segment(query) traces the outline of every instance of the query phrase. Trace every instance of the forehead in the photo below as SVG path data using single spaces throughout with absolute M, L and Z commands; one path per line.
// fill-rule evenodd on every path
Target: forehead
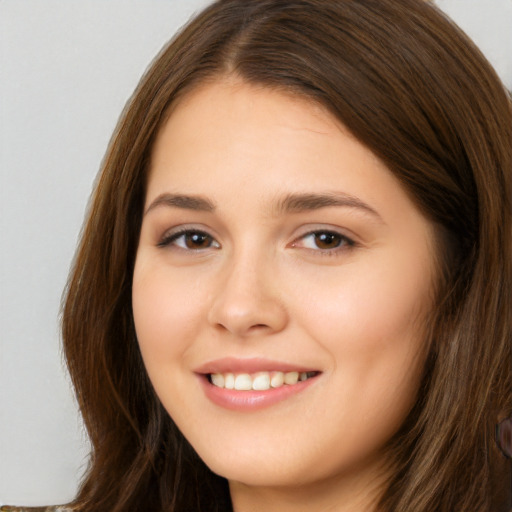
M 237 165 L 240 174 L 245 171 L 245 179 L 251 178 L 256 180 L 265 174 L 284 175 L 283 170 L 293 164 L 299 172 L 297 178 L 305 179 L 310 169 L 315 168 L 315 173 L 320 179 L 326 162 L 318 162 L 319 155 L 332 156 L 334 146 L 345 145 L 344 160 L 352 159 L 384 167 L 382 163 L 368 150 L 361 145 L 340 122 L 327 109 L 310 99 L 279 90 L 251 85 L 239 80 L 230 79 L 201 85 L 185 95 L 174 106 L 158 134 L 151 154 L 150 177 L 155 178 L 162 170 L 180 180 L 185 171 L 201 181 L 219 170 L 214 167 L 221 157 L 223 169 Z M 354 153 L 354 148 L 359 148 L 359 154 Z
M 296 94 L 282 88 L 270 87 L 248 83 L 239 78 L 229 76 L 199 84 L 179 97 L 171 106 L 159 131 L 153 149 L 153 158 L 159 150 L 159 145 L 165 137 L 164 145 L 169 143 L 169 138 L 164 135 L 170 131 L 175 138 L 195 135 L 202 138 L 202 144 L 208 141 L 210 127 L 214 133 L 221 126 L 224 134 L 236 136 L 232 142 L 243 139 L 249 133 L 247 129 L 249 125 L 275 129 L 279 126 L 296 130 L 305 130 L 318 135 L 341 130 L 349 136 L 350 132 L 321 104 L 303 94 Z M 250 135 L 255 135 L 256 131 L 252 130 Z M 243 126 L 246 131 L 239 131 Z

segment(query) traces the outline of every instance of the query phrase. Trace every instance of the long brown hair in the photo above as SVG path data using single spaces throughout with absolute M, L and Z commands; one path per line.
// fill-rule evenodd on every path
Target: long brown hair
M 235 74 L 245 81 L 302 95 L 327 107 L 355 136 L 385 162 L 423 212 L 437 227 L 441 242 L 437 302 L 429 327 L 430 353 L 417 403 L 388 447 L 393 471 L 378 509 L 397 512 L 495 512 L 506 505 L 505 458 L 494 448 L 494 424 L 512 409 L 511 339 L 512 237 L 512 108 L 510 99 L 490 65 L 468 38 L 432 5 L 422 0 L 220 0 L 205 10 L 178 34 L 151 65 L 122 115 L 105 157 L 67 288 L 63 312 L 63 337 L 66 359 L 92 445 L 91 465 L 74 504 L 81 511 L 218 511 L 231 509 L 227 483 L 207 468 L 184 439 L 156 397 L 144 369 L 135 334 L 131 306 L 131 283 L 140 227 L 148 158 L 156 135 L 176 99 L 195 86 L 227 74 Z

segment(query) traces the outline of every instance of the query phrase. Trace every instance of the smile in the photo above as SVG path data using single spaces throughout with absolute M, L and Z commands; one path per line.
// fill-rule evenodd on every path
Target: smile
M 193 370 L 207 399 L 217 406 L 234 411 L 245 412 L 256 411 L 289 399 L 304 392 L 319 380 L 323 372 L 301 364 L 262 358 L 250 358 L 250 359 L 228 357 L 209 361 Z
M 246 373 L 241 373 L 237 374 L 228 372 L 208 374 L 208 379 L 210 383 L 219 388 L 240 391 L 263 391 L 280 388 L 284 386 L 291 386 L 309 379 L 316 376 L 319 372 L 311 371 L 306 372 L 290 371 L 286 372 L 278 371 L 260 371 L 252 374 Z

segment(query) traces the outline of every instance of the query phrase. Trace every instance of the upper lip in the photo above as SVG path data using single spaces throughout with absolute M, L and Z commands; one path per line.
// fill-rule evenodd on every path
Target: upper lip
M 281 361 L 262 358 L 244 358 L 226 357 L 209 361 L 201 365 L 194 370 L 195 373 L 202 374 L 228 373 L 254 373 L 260 371 L 275 371 L 290 372 L 294 371 L 298 372 L 319 371 L 308 366 Z

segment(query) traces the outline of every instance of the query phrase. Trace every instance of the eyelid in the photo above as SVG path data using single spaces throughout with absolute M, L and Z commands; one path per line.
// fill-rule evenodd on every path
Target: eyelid
M 156 245 L 161 248 L 168 247 L 172 245 L 176 248 L 186 251 L 197 252 L 212 248 L 217 249 L 221 247 L 215 236 L 209 233 L 207 229 L 193 225 L 181 225 L 174 228 L 168 229 L 159 239 Z M 172 243 L 187 234 L 200 234 L 208 237 L 217 245 L 213 247 L 191 249 L 187 249 Z
M 289 247 L 297 248 L 301 248 L 326 255 L 329 254 L 331 255 L 340 251 L 347 251 L 359 245 L 357 241 L 353 237 L 348 235 L 338 228 L 336 228 L 329 226 L 320 226 L 308 230 L 296 237 Z M 323 233 L 327 233 L 335 235 L 341 239 L 340 245 L 336 247 L 328 249 L 304 247 L 301 247 L 300 242 L 310 236 L 322 234 Z

